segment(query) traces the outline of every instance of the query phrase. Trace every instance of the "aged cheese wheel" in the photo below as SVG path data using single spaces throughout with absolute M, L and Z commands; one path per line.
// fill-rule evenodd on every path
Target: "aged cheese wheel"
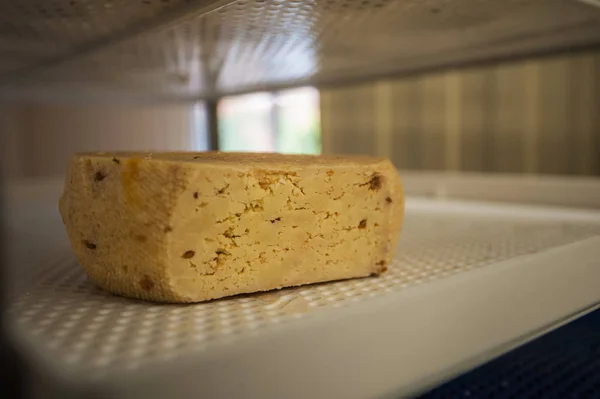
M 72 158 L 59 208 L 75 255 L 91 279 L 100 287 L 115 294 L 163 302 L 193 302 L 305 284 L 381 274 L 393 257 L 402 223 L 404 203 L 400 179 L 392 164 L 384 158 L 231 153 L 204 153 L 98 153 L 78 154 Z

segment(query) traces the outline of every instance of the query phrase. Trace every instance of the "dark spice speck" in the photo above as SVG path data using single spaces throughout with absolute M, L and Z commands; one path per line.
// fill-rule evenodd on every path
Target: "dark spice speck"
M 94 180 L 97 181 L 101 181 L 105 179 L 106 175 L 101 171 L 97 171 L 94 176 Z
M 89 249 L 94 250 L 98 247 L 97 246 L 96 244 L 92 242 L 87 240 L 83 240 L 82 243 Z
M 368 184 L 369 184 L 369 189 L 374 191 L 378 191 L 382 186 L 382 176 L 377 174 L 371 178 L 371 179 Z
M 195 251 L 191 250 L 189 250 L 185 252 L 181 257 L 185 259 L 190 259 L 194 257 L 195 255 Z
M 149 276 L 145 275 L 143 279 L 140 281 L 140 285 L 144 290 L 149 291 L 153 288 L 154 288 L 155 284 Z

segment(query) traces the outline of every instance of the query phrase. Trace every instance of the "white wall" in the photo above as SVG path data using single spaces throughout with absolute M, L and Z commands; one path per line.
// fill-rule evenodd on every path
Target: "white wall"
M 76 152 L 109 150 L 150 150 L 154 151 L 199 150 L 206 150 L 208 146 L 205 122 L 203 118 L 203 107 L 188 104 L 162 105 L 102 105 L 68 106 L 0 106 L 0 163 L 4 176 L 12 180 L 26 177 L 33 178 L 63 176 L 69 157 Z
M 115 106 L 94 106 L 69 107 L 61 106 L 41 106 L 29 107 L 26 111 L 26 124 L 25 135 L 28 140 L 23 153 L 27 167 L 27 176 L 51 176 L 64 174 L 71 153 L 84 151 L 139 150 L 168 151 L 192 149 L 196 141 L 194 137 L 195 132 L 193 106 L 189 105 Z
M 22 107 L 10 106 L 0 106 L 0 167 L 4 178 L 12 179 L 16 179 L 24 176 L 25 172 L 25 166 L 21 155 L 22 149 L 22 143 L 21 136 L 25 119 L 24 109 Z

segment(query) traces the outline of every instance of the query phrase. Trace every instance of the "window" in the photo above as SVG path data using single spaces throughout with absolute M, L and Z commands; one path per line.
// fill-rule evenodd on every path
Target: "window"
M 210 146 L 209 143 L 209 139 L 206 109 L 204 103 L 199 102 L 192 105 L 191 121 L 191 125 L 194 133 L 192 135 L 190 145 L 190 150 L 195 151 L 208 151 Z
M 311 87 L 305 87 L 272 93 L 264 92 L 228 97 L 221 100 L 218 105 L 219 129 L 219 146 L 222 151 L 270 152 L 291 153 L 319 154 L 321 150 L 321 145 L 318 90 Z

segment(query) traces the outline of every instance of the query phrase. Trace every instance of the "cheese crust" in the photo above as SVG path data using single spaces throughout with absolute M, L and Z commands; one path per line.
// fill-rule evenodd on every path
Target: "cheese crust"
M 115 294 L 161 302 L 187 303 L 305 284 L 382 274 L 393 258 L 401 228 L 404 210 L 404 199 L 399 175 L 388 159 L 357 156 L 321 156 L 208 152 L 204 153 L 101 153 L 78 154 L 72 157 L 59 207 L 75 256 L 90 278 L 100 287 Z

